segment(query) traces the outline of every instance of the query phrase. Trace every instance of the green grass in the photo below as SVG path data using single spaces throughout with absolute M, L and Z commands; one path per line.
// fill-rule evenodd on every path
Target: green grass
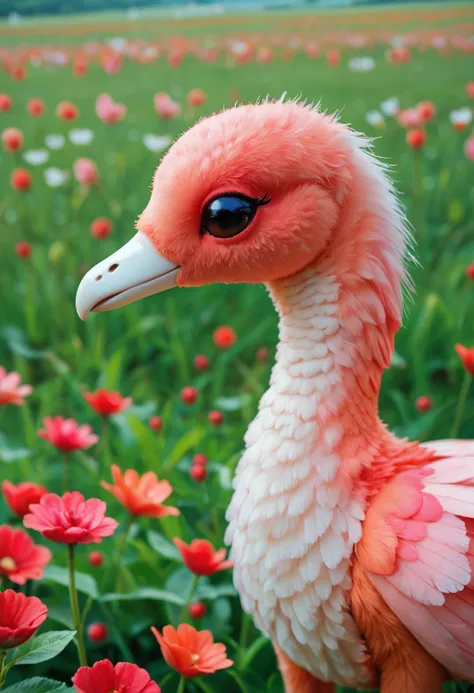
M 45 134 L 69 130 L 53 115 L 57 101 L 67 99 L 77 104 L 82 115 L 74 126 L 95 130 L 93 144 L 52 153 L 47 166 L 70 167 L 78 156 L 91 156 L 98 162 L 102 186 L 83 197 L 74 183 L 64 190 L 51 190 L 44 184 L 41 167 L 30 167 L 35 180 L 31 191 L 21 196 L 9 187 L 10 171 L 22 162 L 3 152 L 0 156 L 0 254 L 3 270 L 0 274 L 1 318 L 0 365 L 16 371 L 36 389 L 24 408 L 4 407 L 0 410 L 1 444 L 0 478 L 40 481 L 53 491 L 60 492 L 61 457 L 36 435 L 44 416 L 58 414 L 90 423 L 100 435 L 103 425 L 83 401 L 82 392 L 103 385 L 134 397 L 134 407 L 111 422 L 106 441 L 70 461 L 70 479 L 87 496 L 106 496 L 97 483 L 112 461 L 143 471 L 151 468 L 174 485 L 173 499 L 183 513 L 179 519 L 136 521 L 125 554 L 125 566 L 119 575 L 118 590 L 128 594 L 147 584 L 182 596 L 189 588 L 189 576 L 169 555 L 169 545 L 162 539 L 158 553 L 146 530 L 160 531 L 168 542 L 177 534 L 187 540 L 199 535 L 222 545 L 224 510 L 230 496 L 230 478 L 242 448 L 242 437 L 268 381 L 278 323 L 265 289 L 260 286 L 224 286 L 172 291 L 112 313 L 93 315 L 82 324 L 74 312 L 74 294 L 83 271 L 113 251 L 133 234 L 135 220 L 148 201 L 152 174 L 160 158 L 146 150 L 140 139 L 144 132 L 163 134 L 167 129 L 155 116 L 152 101 L 154 93 L 167 90 L 181 103 L 189 89 L 201 86 L 209 96 L 203 114 L 232 104 L 231 90 L 238 89 L 241 101 L 252 101 L 265 94 L 278 98 L 283 91 L 322 103 L 323 109 L 341 111 L 341 119 L 377 138 L 374 151 L 393 166 L 393 177 L 415 229 L 420 265 L 412 268 L 417 292 L 407 304 L 405 323 L 396 340 L 396 361 L 384 378 L 379 414 L 398 435 L 424 439 L 449 437 L 463 372 L 453 344 L 473 344 L 474 283 L 465 278 L 465 269 L 474 259 L 472 165 L 462 154 L 467 133 L 454 133 L 448 119 L 449 111 L 467 104 L 464 86 L 473 75 L 468 56 L 455 52 L 443 57 L 432 50 L 414 54 L 411 63 L 396 67 L 386 62 L 382 45 L 368 52 L 377 60 L 373 73 L 350 73 L 346 63 L 355 52 L 345 51 L 340 68 L 329 69 L 322 58 L 312 61 L 298 52 L 293 61 L 230 68 L 222 58 L 212 66 L 187 57 L 179 69 L 171 69 L 162 58 L 152 65 L 139 66 L 127 59 L 119 75 L 108 76 L 95 63 L 83 79 L 72 79 L 69 68 L 55 71 L 31 67 L 24 83 L 3 78 L 1 90 L 12 95 L 15 108 L 8 114 L 0 113 L 0 130 L 12 125 L 24 130 L 27 150 L 41 147 Z M 429 98 L 437 105 L 436 119 L 428 125 L 428 141 L 420 160 L 423 192 L 420 208 L 414 209 L 412 152 L 406 147 L 404 131 L 391 120 L 384 131 L 374 131 L 365 122 L 365 113 L 390 96 L 397 96 L 404 108 Z M 120 632 L 137 660 L 160 682 L 168 672 L 149 633 L 149 625 L 176 621 L 179 608 L 162 600 L 119 601 Z M 243 675 L 244 687 L 224 673 L 204 681 L 205 690 L 282 691 L 271 648 L 251 626 L 247 643 L 259 643 Z M 230 575 L 223 573 L 210 580 L 222 593 L 208 602 L 210 613 L 202 623 L 236 655 L 242 615 L 236 598 L 229 596 Z M 32 587 L 50 607 L 50 627 L 63 628 L 69 610 L 65 588 L 50 581 Z M 95 98 L 104 90 L 128 106 L 127 120 L 109 129 L 94 114 Z M 76 668 L 75 650 L 71 644 L 66 654 L 34 672 L 67 681 Z M 204 452 L 211 461 L 206 493 L 188 478 L 190 458 L 196 452 Z M 105 646 L 89 646 L 90 661 L 108 656 L 116 662 L 124 657 L 122 640 L 114 630 Z M 212 330 L 221 323 L 233 325 L 239 340 L 228 352 L 218 352 L 212 344 Z M 103 242 L 92 238 L 88 227 L 96 216 L 110 216 L 115 224 L 112 236 Z M 84 549 L 79 551 L 79 571 L 92 575 L 104 593 L 116 591 L 115 578 L 101 586 L 101 575 L 89 567 Z M 26 115 L 25 104 L 32 95 L 45 99 L 48 114 L 37 122 Z M 461 437 L 474 438 L 474 399 L 472 391 L 462 419 Z M 191 383 L 201 390 L 199 402 L 191 410 L 180 403 L 179 390 Z M 214 407 L 224 409 L 227 422 L 219 429 L 210 429 L 206 413 Z M 30 261 L 21 261 L 13 251 L 18 240 L 29 240 L 34 247 Z M 433 411 L 421 416 L 415 409 L 415 398 L 424 393 L 434 398 Z M 211 369 L 197 375 L 191 360 L 199 352 L 209 355 Z M 163 416 L 164 430 L 158 434 L 148 430 L 147 419 L 155 412 Z M 258 16 L 246 30 L 273 32 L 273 22 Z M 87 622 L 108 620 L 99 599 L 94 601 Z M 267 366 L 255 363 L 255 350 L 268 345 L 271 355 Z M 187 116 L 172 122 L 170 132 L 174 137 L 191 124 Z M 125 518 L 120 507 L 110 496 L 108 511 L 122 522 Z M 103 544 L 104 552 L 111 557 L 121 533 Z M 56 545 L 54 565 L 65 566 L 65 552 Z M 0 521 L 12 522 L 5 505 L 0 504 Z M 162 687 L 165 693 L 177 690 L 175 677 Z M 99 21 L 94 38 L 102 35 Z

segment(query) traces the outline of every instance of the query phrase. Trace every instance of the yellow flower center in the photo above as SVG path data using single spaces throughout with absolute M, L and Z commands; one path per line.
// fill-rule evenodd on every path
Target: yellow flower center
M 199 655 L 197 654 L 192 654 L 191 656 L 191 660 L 192 664 L 196 664 L 199 660 Z
M 126 693 L 126 688 L 125 684 L 119 684 L 117 688 L 113 690 L 110 691 L 110 693 Z
M 8 556 L 6 556 L 1 559 L 0 560 L 0 570 L 2 570 L 6 572 L 10 572 L 16 569 L 16 564 L 12 557 Z

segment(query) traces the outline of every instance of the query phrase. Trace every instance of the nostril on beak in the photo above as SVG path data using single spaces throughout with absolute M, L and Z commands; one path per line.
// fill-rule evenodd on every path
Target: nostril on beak
M 113 272 L 117 269 L 119 265 L 117 263 L 113 263 L 108 269 L 109 272 Z
M 100 274 L 96 276 L 95 279 L 97 281 L 101 280 L 102 279 L 102 275 Z

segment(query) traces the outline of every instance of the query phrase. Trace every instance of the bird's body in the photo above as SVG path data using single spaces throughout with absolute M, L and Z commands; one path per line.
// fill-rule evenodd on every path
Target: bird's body
M 328 682 L 361 686 L 380 683 L 383 693 L 438 693 L 448 676 L 474 681 L 474 547 L 474 442 L 446 441 L 422 445 L 394 438 L 378 418 L 378 397 L 383 370 L 390 366 L 394 337 L 402 319 L 401 295 L 407 240 L 406 226 L 385 171 L 372 155 L 363 139 L 333 119 L 296 103 L 238 107 L 200 122 L 178 140 L 157 170 L 151 201 L 139 221 L 139 245 L 148 255 L 152 242 L 163 266 L 155 281 L 191 286 L 215 281 L 266 282 L 280 317 L 280 342 L 269 388 L 246 435 L 246 449 L 236 472 L 227 535 L 235 565 L 234 577 L 243 607 L 274 643 L 288 693 L 320 693 L 333 690 Z M 150 272 L 138 286 L 129 254 L 122 255 L 125 279 L 115 271 L 112 290 L 97 286 L 107 266 L 92 270 L 77 298 L 80 312 L 106 310 L 130 300 L 150 292 Z

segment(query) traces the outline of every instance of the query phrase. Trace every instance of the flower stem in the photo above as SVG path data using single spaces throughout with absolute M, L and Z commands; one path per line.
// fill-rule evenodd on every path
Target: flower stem
M 122 558 L 125 550 L 133 519 L 133 515 L 129 514 L 127 518 L 123 535 L 118 548 L 115 564 L 116 568 L 116 576 L 115 591 L 118 591 L 118 587 L 120 576 Z
M 451 433 L 451 438 L 455 438 L 460 430 L 462 416 L 466 400 L 472 381 L 472 376 L 470 373 L 466 372 L 465 376 L 459 397 L 454 421 L 453 426 Z
M 186 680 L 184 676 L 181 676 L 179 684 L 177 691 L 177 693 L 184 693 L 186 684 Z
M 7 652 L 5 651 L 0 651 L 0 688 L 2 688 L 4 684 L 6 671 L 5 668 L 5 661 L 7 656 Z
M 62 488 L 64 494 L 68 489 L 68 459 L 66 454 L 64 454 L 62 458 Z
M 71 609 L 75 628 L 77 632 L 77 646 L 80 666 L 87 666 L 87 662 L 83 634 L 83 626 L 80 614 L 77 591 L 75 583 L 74 549 L 74 545 L 70 544 L 69 543 L 68 548 L 69 589 Z
M 242 670 L 246 649 L 249 629 L 250 623 L 250 618 L 247 613 L 243 612 L 242 617 L 241 630 L 239 642 L 239 647 L 236 659 L 236 667 L 239 672 Z
M 190 604 L 197 586 L 200 576 L 196 574 L 193 579 L 189 593 L 185 603 L 180 613 L 178 621 L 178 625 L 185 621 L 188 610 Z

